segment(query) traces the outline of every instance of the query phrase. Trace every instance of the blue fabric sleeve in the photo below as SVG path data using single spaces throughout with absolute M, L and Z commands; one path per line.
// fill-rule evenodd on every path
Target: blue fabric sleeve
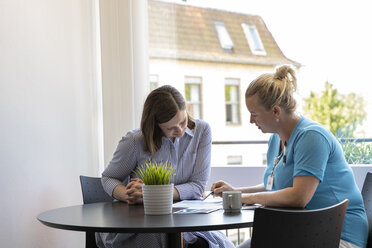
M 299 135 L 297 142 L 295 144 L 294 162 L 295 166 L 293 174 L 293 177 L 300 176 L 313 175 L 321 181 L 323 180 L 324 174 L 329 156 L 331 148 L 329 143 L 325 137 L 319 132 L 314 130 L 309 130 Z

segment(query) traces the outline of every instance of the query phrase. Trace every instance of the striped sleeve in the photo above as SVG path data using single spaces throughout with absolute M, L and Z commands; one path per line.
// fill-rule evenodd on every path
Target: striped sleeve
M 132 172 L 135 168 L 137 164 L 136 153 L 137 148 L 136 147 L 135 136 L 133 132 L 129 132 L 128 134 L 121 139 L 115 151 L 112 159 L 107 167 L 102 174 L 102 183 L 105 190 L 108 194 L 112 196 L 113 191 L 116 186 L 123 183 L 125 186 L 127 183 L 128 177 Z

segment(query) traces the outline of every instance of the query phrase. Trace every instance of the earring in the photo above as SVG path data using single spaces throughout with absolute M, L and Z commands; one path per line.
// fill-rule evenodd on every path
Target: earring
M 276 122 L 279 123 L 279 119 L 276 119 Z

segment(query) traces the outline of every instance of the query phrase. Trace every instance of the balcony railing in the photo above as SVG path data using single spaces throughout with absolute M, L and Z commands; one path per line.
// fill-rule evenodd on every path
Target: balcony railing
M 238 141 L 212 141 L 212 166 L 238 165 L 247 166 L 266 166 L 266 156 L 268 140 L 242 140 Z M 372 164 L 372 138 L 342 138 L 338 139 L 341 144 L 344 151 L 346 161 L 350 164 Z M 246 149 L 246 145 L 250 145 L 250 149 Z
M 268 142 L 268 140 L 246 140 L 244 141 L 214 141 L 213 140 L 212 145 L 229 145 L 246 144 L 267 144 Z M 351 142 L 357 142 L 355 143 L 368 142 L 366 143 L 372 142 L 372 138 L 350 138 L 344 139 L 344 138 L 342 139 L 338 139 L 343 143 L 348 141 Z
M 245 144 L 266 144 L 269 142 L 266 140 L 251 140 L 249 141 L 214 141 L 213 140 L 212 145 L 228 145 Z

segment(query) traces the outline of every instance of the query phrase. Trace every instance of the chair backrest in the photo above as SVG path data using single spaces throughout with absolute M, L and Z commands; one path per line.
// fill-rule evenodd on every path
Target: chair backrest
M 367 172 L 364 183 L 362 189 L 362 195 L 367 216 L 369 225 L 369 232 L 367 244 L 367 248 L 372 248 L 372 174 L 371 172 Z
M 109 202 L 113 201 L 113 198 L 108 195 L 104 190 L 101 182 L 101 178 L 95 177 L 80 176 L 81 190 L 82 188 L 83 203 L 86 204 L 100 202 Z M 97 248 L 96 243 L 95 236 L 95 232 L 91 232 L 87 231 L 86 234 L 86 248 Z
M 86 204 L 100 202 L 108 202 L 113 201 L 113 198 L 107 194 L 104 190 L 101 182 L 101 178 L 95 177 L 80 176 L 80 180 L 83 198 L 83 203 Z
M 326 208 L 314 210 L 300 210 L 290 209 L 268 208 L 259 208 L 255 209 L 251 247 L 256 248 L 285 247 L 288 248 L 308 248 L 313 247 L 322 248 L 338 248 L 345 215 L 348 203 L 348 198 L 340 203 Z

